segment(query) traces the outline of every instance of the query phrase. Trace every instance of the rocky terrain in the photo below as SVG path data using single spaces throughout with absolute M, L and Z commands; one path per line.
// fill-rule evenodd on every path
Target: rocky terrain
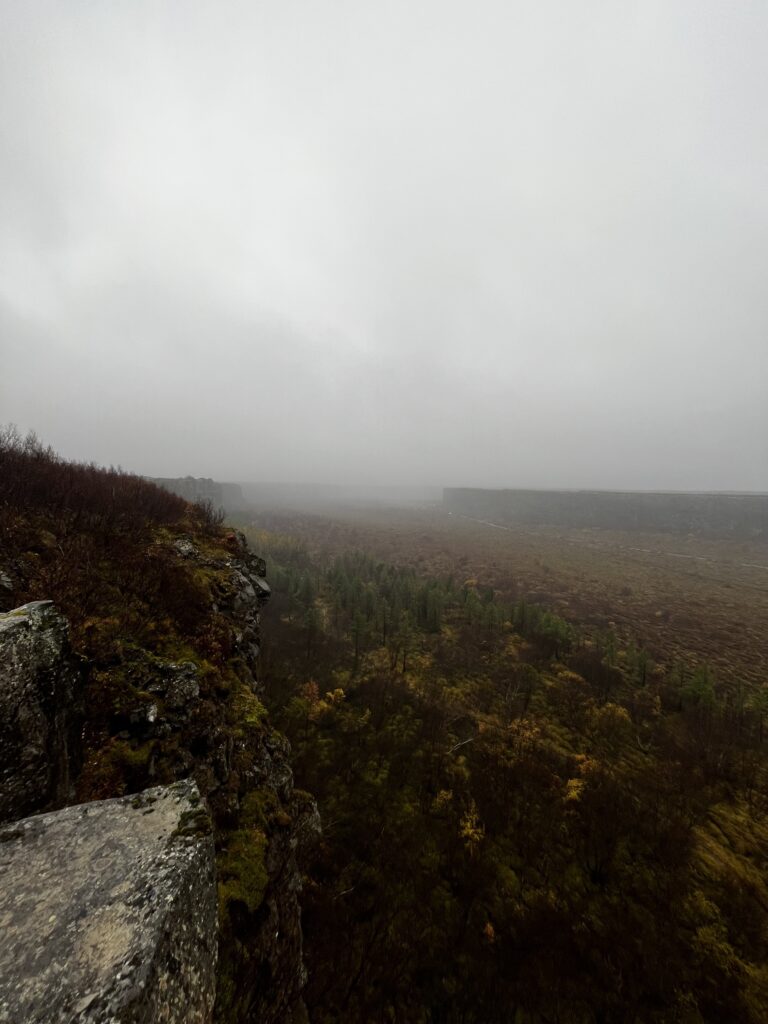
M 216 873 L 219 946 L 214 1018 L 219 1021 L 301 1021 L 304 977 L 299 900 L 301 850 L 319 831 L 319 817 L 312 797 L 294 790 L 286 740 L 272 728 L 259 694 L 260 609 L 269 596 L 265 563 L 250 551 L 243 535 L 222 529 L 207 513 L 135 477 L 64 464 L 49 452 L 0 451 L 0 571 L 0 722 L 0 810 L 6 823 L 40 812 L 129 796 L 184 780 L 194 783 L 211 818 Z M 78 840 L 75 823 L 95 820 L 69 808 L 56 824 L 49 816 L 23 828 L 49 834 L 48 849 L 54 848 L 59 830 L 74 829 L 72 843 L 88 843 L 86 828 Z M 23 881 L 31 894 L 40 881 L 30 870 Z M 77 885 L 84 883 L 76 857 L 71 866 Z
M 217 927 L 214 851 L 210 820 L 193 781 L 148 790 L 140 795 L 80 805 L 28 818 L 0 829 L 0 868 L 4 882 L 0 895 L 0 914 L 4 927 L 4 941 L 0 946 L 0 1021 L 7 1024 L 18 1022 L 95 1024 L 107 1021 L 142 1021 L 169 1024 L 204 1024 L 211 1020 L 215 990 Z
M 82 667 L 70 652 L 67 622 L 55 609 L 50 601 L 36 601 L 0 615 L 0 748 L 4 754 L 0 771 L 0 821 L 20 817 L 47 806 L 62 806 L 72 797 L 74 780 L 79 768 L 80 740 L 84 715 Z

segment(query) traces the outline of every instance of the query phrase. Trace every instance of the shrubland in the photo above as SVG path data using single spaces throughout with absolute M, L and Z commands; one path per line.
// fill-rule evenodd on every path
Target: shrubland
M 720 680 L 710 665 L 658 664 L 639 643 L 582 627 L 539 604 L 505 597 L 514 587 L 495 588 L 481 578 L 431 575 L 344 548 L 333 521 L 294 516 L 251 532 L 270 561 L 275 596 L 266 629 L 265 669 L 269 707 L 292 742 L 297 783 L 318 796 L 325 834 L 310 869 L 303 907 L 309 972 L 308 1003 L 312 1020 L 576 1024 L 619 1022 L 758 1022 L 768 1018 L 768 841 L 764 688 Z

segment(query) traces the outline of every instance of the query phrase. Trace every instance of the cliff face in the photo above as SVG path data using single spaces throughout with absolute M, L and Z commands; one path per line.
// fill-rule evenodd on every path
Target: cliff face
M 304 848 L 319 835 L 319 816 L 313 799 L 294 790 L 287 741 L 270 727 L 258 697 L 261 684 L 258 677 L 260 611 L 270 596 L 264 561 L 251 553 L 242 534 L 229 534 L 230 556 L 206 554 L 186 538 L 175 542 L 176 549 L 194 568 L 212 578 L 215 609 L 230 631 L 230 689 L 210 709 L 202 692 L 197 698 L 198 706 L 183 705 L 189 716 L 181 731 L 187 738 L 181 749 L 181 762 L 193 756 L 192 773 L 210 803 L 217 829 L 221 942 L 216 1019 L 222 1021 L 290 1022 L 305 1017 L 300 994 L 305 982 L 299 899 L 301 876 L 298 861 Z M 169 705 L 166 691 L 164 712 L 157 712 L 160 722 Z M 171 680 L 178 678 L 178 667 L 170 670 Z
M 51 602 L 40 601 L 27 604 L 9 613 L 0 613 L 0 822 L 22 817 L 44 807 L 64 805 L 71 798 L 73 781 L 80 763 L 80 736 L 83 719 L 83 675 L 81 666 L 71 653 L 66 620 L 55 610 Z
M 3 775 L 0 796 L 6 819 L 68 803 L 107 799 L 191 777 L 211 810 L 218 882 L 219 958 L 215 1019 L 226 1022 L 302 1020 L 304 974 L 299 900 L 301 850 L 319 832 L 319 818 L 312 798 L 294 791 L 287 742 L 271 728 L 259 697 L 258 664 L 261 608 L 269 595 L 264 562 L 249 551 L 242 534 L 165 530 L 156 531 L 143 555 L 148 574 L 158 562 L 162 567 L 157 599 L 136 626 L 127 612 L 120 621 L 107 609 L 100 615 L 84 616 L 74 632 L 73 647 L 85 655 L 81 662 L 69 649 L 66 621 L 49 602 L 37 602 L 0 618 L 0 645 L 6 653 L 0 682 L 3 704 Z M 172 610 L 174 620 L 162 616 L 162 601 Z

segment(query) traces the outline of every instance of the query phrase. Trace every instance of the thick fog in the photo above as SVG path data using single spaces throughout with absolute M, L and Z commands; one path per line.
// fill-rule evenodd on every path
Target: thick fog
M 0 421 L 32 428 L 64 454 L 156 475 L 209 475 L 222 479 L 496 486 L 768 489 L 768 5 L 744 0 L 617 0 L 256 2 L 3 0 L 0 17 Z

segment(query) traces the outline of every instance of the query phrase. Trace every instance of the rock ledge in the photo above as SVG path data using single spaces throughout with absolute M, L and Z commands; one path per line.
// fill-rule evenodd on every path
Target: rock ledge
M 194 782 L 184 781 L 171 786 L 153 788 L 135 796 L 80 805 L 18 821 L 0 828 L 0 1023 L 5 1024 L 182 1024 L 208 1024 L 214 1003 L 217 944 L 217 920 L 214 851 L 209 819 Z

